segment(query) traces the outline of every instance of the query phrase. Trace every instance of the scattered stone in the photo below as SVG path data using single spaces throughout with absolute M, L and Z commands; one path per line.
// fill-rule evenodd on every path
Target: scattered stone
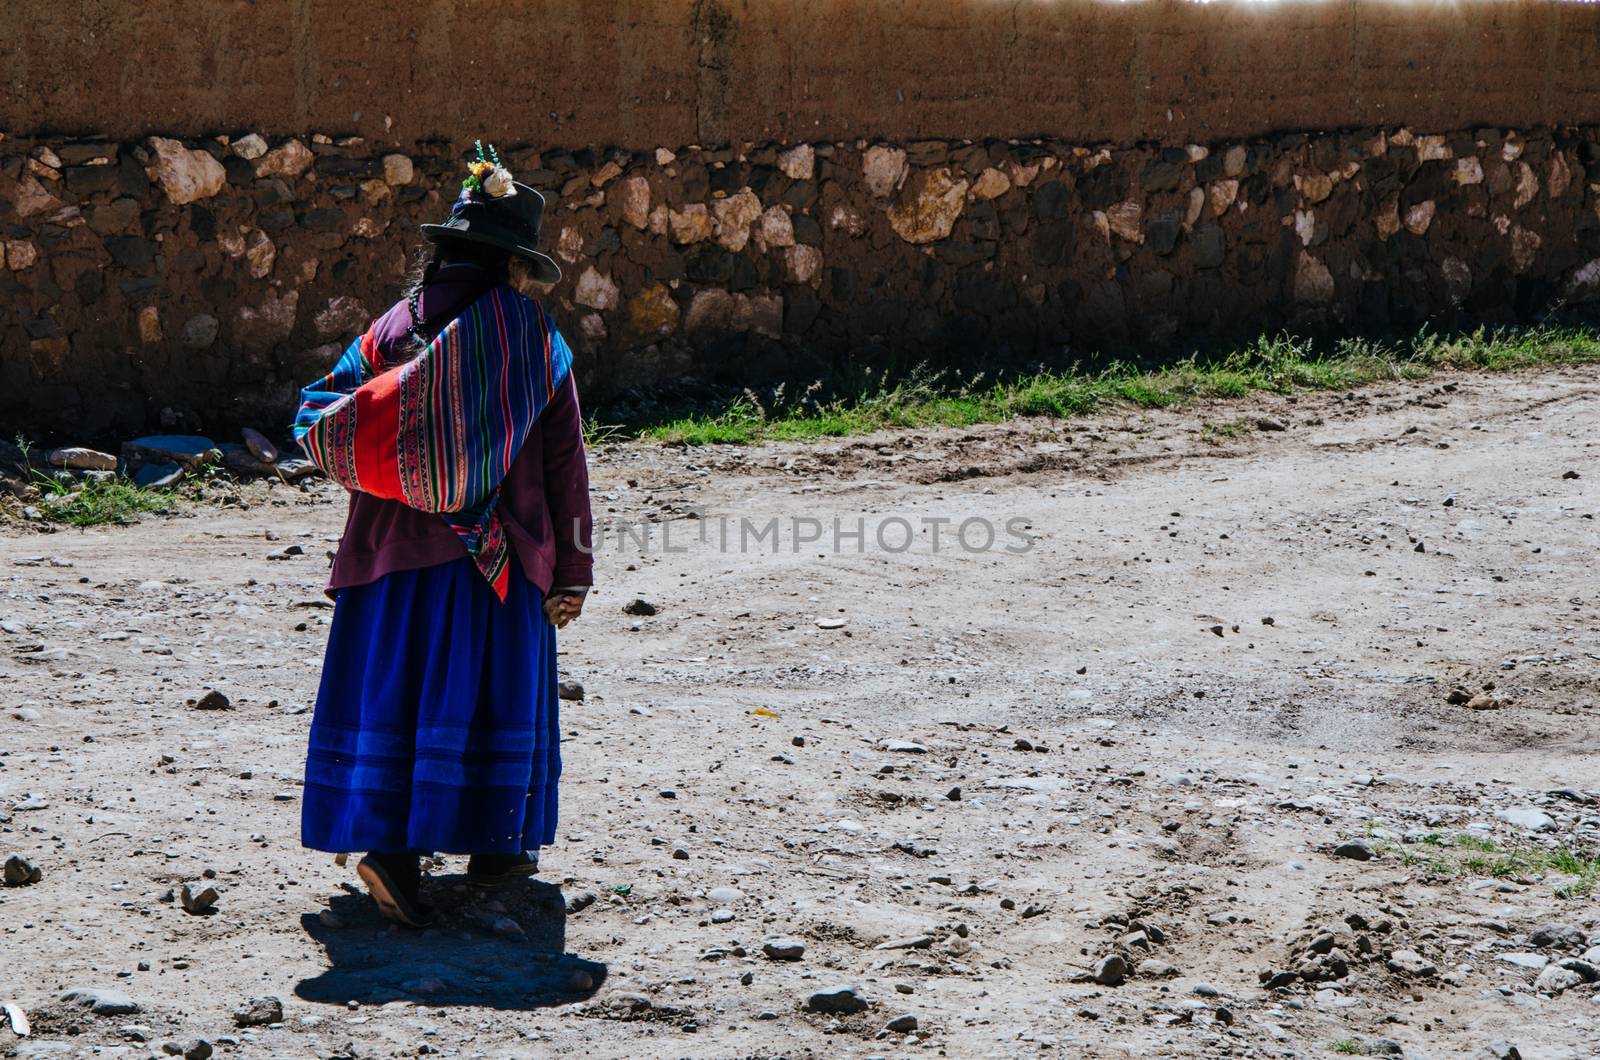
M 214 887 L 206 887 L 196 894 L 188 883 L 184 883 L 179 892 L 179 899 L 184 910 L 191 915 L 209 915 L 215 912 L 215 905 L 220 895 Z
M 1557 948 L 1568 950 L 1583 946 L 1587 940 L 1584 931 L 1574 925 L 1561 923 L 1548 923 L 1540 926 L 1530 933 L 1528 940 L 1530 945 L 1541 948 Z
M 800 940 L 790 937 L 780 937 L 766 941 L 762 947 L 762 951 L 769 959 L 781 961 L 798 961 L 802 959 L 806 948 L 805 944 Z
M 1494 1060 L 1522 1060 L 1522 1055 L 1515 1044 L 1501 1040 L 1490 1043 L 1489 1050 Z
M 1394 952 L 1385 964 L 1391 971 L 1401 974 L 1424 978 L 1434 976 L 1437 972 L 1437 966 L 1424 958 L 1414 950 L 1402 949 Z
M 658 607 L 642 598 L 636 598 L 622 608 L 626 614 L 637 616 L 651 616 L 658 614 Z
M 214 1051 L 212 1045 L 204 1039 L 197 1038 L 188 1040 L 182 1047 L 182 1055 L 185 1060 L 209 1060 Z
M 83 470 L 115 471 L 118 463 L 117 458 L 113 455 L 87 448 L 73 447 L 66 447 L 53 450 L 47 454 L 46 461 L 50 466 Z
M 919 1023 L 918 1016 L 906 1014 L 891 1019 L 885 1026 L 885 1030 L 895 1033 L 909 1033 L 917 1030 Z
M 566 912 L 570 915 L 580 912 L 592 905 L 599 899 L 594 891 L 585 890 L 566 896 L 564 903 Z
M 138 468 L 133 475 L 133 482 L 138 488 L 155 490 L 168 488 L 181 482 L 186 473 L 180 465 L 167 463 L 147 463 Z
M 1102 985 L 1115 986 L 1122 984 L 1126 980 L 1128 973 L 1128 965 L 1124 958 L 1116 954 L 1112 954 L 1103 958 L 1094 965 L 1092 972 L 1093 981 Z
M 814 992 L 805 999 L 804 1008 L 808 1011 L 819 1013 L 839 1015 L 848 1015 L 863 1011 L 869 1006 L 856 986 L 839 985 Z
M 259 134 L 250 133 L 231 142 L 230 149 L 237 156 L 247 161 L 252 161 L 264 155 L 268 149 L 267 143 Z
M 1344 842 L 1336 846 L 1333 851 L 1334 856 L 1360 861 L 1368 861 L 1374 857 L 1374 853 L 1368 843 L 1363 840 L 1356 839 Z
M 219 691 L 215 690 L 210 690 L 197 700 L 190 700 L 189 705 L 197 710 L 225 710 L 232 709 L 228 697 Z
M 141 1005 L 126 994 L 119 991 L 95 987 L 81 986 L 70 986 L 59 995 L 60 1001 L 84 1008 L 96 1015 L 108 1016 L 134 1014 L 141 1011 Z
M 558 696 L 561 700 L 572 701 L 582 701 L 585 697 L 585 689 L 581 682 L 571 679 L 558 681 Z
M 276 997 L 269 996 L 249 999 L 242 1003 L 233 1013 L 235 1024 L 241 1027 L 270 1025 L 283 1022 L 283 1008 L 281 1000 Z
M 280 457 L 280 453 L 276 445 L 262 433 L 252 428 L 245 427 L 241 429 L 241 438 L 252 456 L 261 461 L 270 464 L 276 463 Z
M 895 232 L 905 241 L 912 244 L 925 244 L 948 238 L 964 206 L 969 183 L 964 179 L 956 179 L 948 168 L 930 171 L 923 180 L 920 189 L 907 201 L 891 207 L 888 211 L 888 219 Z
M 1552 995 L 1559 995 L 1567 990 L 1581 985 L 1590 980 L 1577 969 L 1566 966 L 1572 962 L 1559 962 L 1550 964 L 1541 971 L 1534 983 L 1534 988 L 1539 992 Z
M 9 886 L 24 886 L 39 882 L 42 878 L 42 870 L 28 859 L 20 855 L 11 855 L 5 862 L 3 872 L 4 885 Z
M 1509 808 L 1495 811 L 1495 816 L 1501 820 L 1526 830 L 1538 832 L 1549 832 L 1557 830 L 1556 822 L 1547 813 L 1531 808 Z
M 883 751 L 913 754 L 928 754 L 928 748 L 916 742 L 896 739 L 890 739 L 881 744 Z

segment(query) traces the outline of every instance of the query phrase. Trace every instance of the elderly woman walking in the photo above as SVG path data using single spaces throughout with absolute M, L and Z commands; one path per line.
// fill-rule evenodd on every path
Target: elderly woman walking
M 580 614 L 591 579 L 589 484 L 570 350 L 543 308 L 523 291 L 561 278 L 556 262 L 537 250 L 545 200 L 480 147 L 448 220 L 421 228 L 435 252 L 406 295 L 351 343 L 331 373 L 304 390 L 294 434 L 310 459 L 351 492 L 349 515 L 328 582 L 335 606 L 310 736 L 302 817 L 302 844 L 327 852 L 364 852 L 358 871 L 387 919 L 418 928 L 433 919 L 420 894 L 422 854 L 469 854 L 468 881 L 489 885 L 537 871 L 537 850 L 555 839 L 560 763 L 555 631 Z

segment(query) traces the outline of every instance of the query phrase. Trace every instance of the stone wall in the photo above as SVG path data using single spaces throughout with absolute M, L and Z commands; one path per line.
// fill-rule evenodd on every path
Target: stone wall
M 545 240 L 567 273 L 548 298 L 579 355 L 580 383 L 595 397 L 688 375 L 731 382 L 829 377 L 851 367 L 988 366 L 1070 361 L 1094 350 L 1174 352 L 1197 340 L 1281 329 L 1383 329 L 1526 318 L 1560 301 L 1577 306 L 1600 298 L 1600 126 L 1555 129 L 1371 130 L 1170 147 L 1078 145 L 1057 140 L 805 143 L 736 149 L 505 151 L 513 171 L 551 196 Z M 417 245 L 416 224 L 445 214 L 463 165 L 452 147 L 398 154 L 357 140 L 249 136 L 128 141 L 5 138 L 0 144 L 0 419 L 44 436 L 104 437 L 148 428 L 283 424 L 299 384 L 320 375 L 346 340 L 394 298 Z

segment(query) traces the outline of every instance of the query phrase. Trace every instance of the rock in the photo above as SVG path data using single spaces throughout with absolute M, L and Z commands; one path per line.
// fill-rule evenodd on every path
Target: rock
M 808 1011 L 827 1014 L 848 1015 L 863 1011 L 869 1006 L 856 986 L 839 985 L 814 992 L 805 999 L 804 1008 Z
M 259 460 L 270 464 L 278 461 L 280 454 L 277 446 L 273 443 L 262 433 L 252 428 L 244 427 L 241 431 L 241 436 L 250 453 Z
M 1564 962 L 1549 965 L 1540 972 L 1534 984 L 1535 990 L 1542 993 L 1558 995 L 1574 987 L 1579 986 L 1588 981 L 1578 970 L 1567 968 Z
M 186 149 L 180 141 L 154 135 L 147 142 L 154 157 L 149 169 L 150 178 L 159 183 L 170 201 L 177 206 L 216 196 L 226 185 L 226 172 L 223 166 L 206 151 Z
M 1344 842 L 1334 848 L 1333 854 L 1338 857 L 1362 861 L 1369 861 L 1374 855 L 1372 849 L 1365 841 L 1357 839 Z
M 213 1054 L 213 1047 L 207 1040 L 198 1038 L 187 1041 L 182 1048 L 182 1055 L 185 1060 L 208 1060 Z
M 651 190 L 648 180 L 643 176 L 635 176 L 625 179 L 611 194 L 612 198 L 620 201 L 623 221 L 637 229 L 642 230 L 648 227 L 651 201 Z
M 921 186 L 910 198 L 891 207 L 887 213 L 891 225 L 901 238 L 911 244 L 931 243 L 948 237 L 964 206 L 969 183 L 964 179 L 956 179 L 947 167 L 930 171 L 923 179 Z
M 1560 923 L 1548 923 L 1540 926 L 1530 933 L 1528 940 L 1530 945 L 1541 948 L 1575 949 L 1584 945 L 1587 939 L 1583 930 L 1573 925 Z
M 1325 264 L 1303 250 L 1298 256 L 1293 288 L 1296 301 L 1312 304 L 1324 304 L 1333 300 L 1335 291 L 1333 277 Z
M 190 318 L 185 324 L 180 333 L 180 338 L 186 348 L 193 349 L 204 349 L 210 347 L 216 340 L 220 330 L 220 324 L 216 317 L 201 312 Z
M 770 959 L 784 961 L 798 961 L 802 959 L 806 948 L 802 941 L 791 937 L 779 937 L 764 942 L 762 948 L 763 953 Z
M 585 690 L 583 684 L 574 680 L 563 680 L 558 683 L 558 696 L 561 700 L 574 701 L 582 701 L 585 697 Z
M 928 754 L 928 748 L 916 742 L 896 739 L 883 741 L 881 747 L 884 751 L 891 752 L 915 754 Z
M 573 297 L 578 304 L 602 311 L 614 309 L 620 304 L 620 290 L 610 277 L 599 272 L 592 266 L 586 266 L 576 282 Z
M 597 896 L 595 892 L 586 890 L 577 892 L 566 897 L 564 901 L 565 910 L 569 915 L 582 911 L 595 903 Z
M 629 301 L 625 334 L 626 341 L 635 344 L 642 344 L 670 336 L 676 331 L 680 316 L 680 310 L 667 287 L 661 284 L 654 284 Z
M 177 463 L 190 470 L 201 470 L 206 464 L 220 462 L 221 452 L 210 438 L 193 435 L 156 435 L 141 437 L 123 444 L 123 456 L 131 461 Z
M 324 308 L 315 315 L 313 322 L 318 335 L 323 338 L 340 337 L 363 332 L 371 321 L 371 316 L 363 304 L 355 298 L 347 295 L 340 295 L 330 299 Z
M 1537 832 L 1549 832 L 1557 830 L 1556 823 L 1547 813 L 1531 808 L 1509 808 L 1495 811 L 1495 816 L 1499 819 L 1520 828 Z
M 138 329 L 141 343 L 150 344 L 159 342 L 164 338 L 161 326 L 159 309 L 155 306 L 145 306 L 139 310 L 137 317 Z
M 269 1025 L 283 1022 L 283 1008 L 281 1000 L 276 997 L 269 996 L 249 999 L 241 1004 L 233 1013 L 235 1024 L 241 1027 Z
M 146 463 L 133 473 L 133 484 L 144 489 L 164 489 L 178 484 L 183 479 L 185 472 L 180 465 L 166 463 Z
M 1522 1060 L 1522 1055 L 1515 1044 L 1498 1039 L 1490 1044 L 1489 1051 L 1494 1060 Z
M 65 447 L 52 450 L 47 454 L 46 461 L 50 466 L 87 470 L 115 471 L 117 467 L 117 458 L 110 454 L 86 448 L 76 447 Z
M 206 887 L 196 894 L 188 883 L 184 883 L 179 893 L 179 899 L 184 910 L 191 915 L 208 915 L 215 912 L 215 904 L 220 896 L 214 887 Z
M 252 161 L 264 155 L 268 149 L 267 143 L 259 134 L 251 133 L 232 141 L 230 148 L 234 155 L 247 161 Z
M 256 177 L 276 177 L 291 179 L 298 177 L 310 166 L 316 156 L 297 139 L 292 139 L 268 152 L 256 163 Z
M 758 250 L 764 253 L 770 249 L 795 246 L 795 240 L 793 224 L 789 214 L 780 206 L 773 206 L 765 210 L 754 223 L 751 233 Z
M 1145 978 L 1169 978 L 1178 974 L 1178 969 L 1170 963 L 1154 958 L 1147 958 L 1139 963 L 1136 968 L 1136 975 Z
M 11 855 L 4 863 L 3 878 L 5 886 L 24 886 L 39 882 L 42 878 L 42 870 L 22 855 Z
M 1434 976 L 1437 972 L 1437 967 L 1413 950 L 1405 949 L 1395 951 L 1386 962 L 1386 966 L 1392 971 L 1401 974 L 1424 978 Z
M 823 259 L 821 249 L 808 245 L 788 246 L 784 252 L 785 275 L 791 283 L 815 286 L 820 282 Z
M 190 705 L 196 710 L 226 710 L 231 709 L 231 704 L 227 696 L 216 690 L 210 690 L 197 700 L 191 701 Z
M 873 196 L 882 198 L 894 193 L 907 173 L 907 158 L 905 150 L 877 145 L 868 148 L 863 157 L 863 170 L 866 186 Z
M 714 222 L 705 205 L 696 203 L 684 206 L 683 211 L 671 210 L 669 214 L 669 225 L 671 236 L 674 242 L 683 245 L 693 244 L 711 238 L 714 232 Z
M 1112 954 L 1103 958 L 1094 965 L 1091 973 L 1093 981 L 1102 985 L 1114 986 L 1119 985 L 1125 981 L 1129 970 L 1126 960 L 1118 954 Z
M 992 167 L 984 169 L 972 186 L 972 194 L 976 201 L 989 201 L 1002 195 L 1012 189 L 1012 182 L 1001 170 Z
M 815 148 L 809 143 L 797 145 L 779 153 L 777 157 L 777 164 L 780 171 L 793 180 L 808 181 L 814 179 L 815 167 Z
M 390 186 L 400 186 L 409 185 L 414 180 L 414 166 L 411 159 L 403 154 L 393 153 L 384 156 L 382 160 L 384 183 Z
M 636 598 L 623 607 L 624 612 L 630 615 L 641 616 L 651 616 L 658 614 L 658 607 L 642 598 Z
M 915 1031 L 919 1025 L 919 1020 L 915 1015 L 905 1014 L 892 1019 L 886 1024 L 884 1029 L 893 1033 L 907 1033 Z
M 31 241 L 6 241 L 3 259 L 12 271 L 21 271 L 31 267 L 37 261 L 37 249 Z
M 266 291 L 265 300 L 258 306 L 240 305 L 235 312 L 236 329 L 235 337 L 245 348 L 266 348 L 288 339 L 294 328 L 300 291 L 292 290 L 282 296 L 275 289 Z
M 1549 963 L 1549 959 L 1542 954 L 1532 953 L 1513 952 L 1497 954 L 1495 959 L 1499 961 L 1530 970 L 1539 970 L 1543 968 Z
M 119 991 L 95 987 L 79 986 L 70 986 L 59 995 L 59 1001 L 84 1008 L 96 1015 L 108 1016 L 133 1014 L 141 1011 L 141 1005 L 126 994 Z

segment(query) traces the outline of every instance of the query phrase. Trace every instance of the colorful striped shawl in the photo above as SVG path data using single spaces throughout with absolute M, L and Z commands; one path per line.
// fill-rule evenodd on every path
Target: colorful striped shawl
M 371 328 L 351 343 L 329 375 L 303 389 L 293 435 L 310 460 L 342 486 L 443 515 L 503 602 L 509 585 L 509 546 L 496 508 L 501 484 L 534 424 L 570 371 L 571 352 L 538 303 L 502 284 L 485 293 L 458 316 L 416 357 L 387 372 Z

